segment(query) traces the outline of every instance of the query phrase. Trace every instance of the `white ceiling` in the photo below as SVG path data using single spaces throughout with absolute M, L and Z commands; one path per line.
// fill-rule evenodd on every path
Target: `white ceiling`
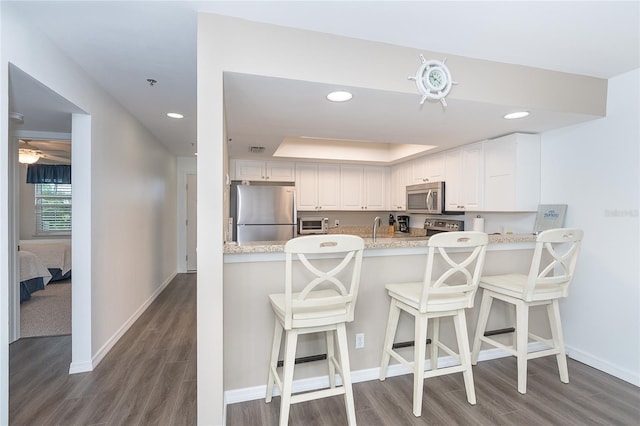
M 427 51 L 522 65 L 602 78 L 609 78 L 640 67 L 639 5 L 638 1 L 534 2 L 365 2 L 193 2 L 189 1 L 119 2 L 85 1 L 71 2 L 3 2 L 2 7 L 13 7 L 36 28 L 40 29 L 137 118 L 176 155 L 194 155 L 196 139 L 196 33 L 197 11 L 211 12 L 258 21 L 423 49 Z M 232 154 L 246 151 L 248 145 L 261 145 L 273 150 L 287 135 L 402 143 L 425 143 L 425 138 L 453 145 L 517 131 L 534 132 L 574 124 L 577 118 L 539 112 L 534 120 L 511 122 L 492 119 L 486 106 L 451 100 L 446 111 L 431 104 L 429 112 L 438 124 L 425 127 L 424 111 L 415 107 L 420 97 L 388 92 L 361 91 L 355 99 L 367 99 L 369 107 L 353 102 L 346 104 L 341 115 L 314 108 L 326 107 L 323 84 L 276 79 L 261 85 L 263 77 L 227 74 L 225 78 L 225 94 L 229 136 L 233 139 Z M 27 112 L 38 99 L 25 85 L 37 84 L 14 72 L 11 76 L 12 103 Z M 46 111 L 37 111 L 34 116 L 25 114 L 25 126 L 31 130 L 52 131 Z M 275 88 L 284 88 L 289 93 L 299 94 L 275 103 L 269 97 Z M 171 111 L 184 113 L 184 120 L 170 120 L 165 114 Z M 69 113 L 64 101 L 56 112 L 55 102 L 51 114 Z M 308 96 L 323 93 L 317 105 Z M 154 78 L 159 82 L 152 87 L 147 84 L 146 78 Z M 256 86 L 249 97 L 242 87 Z M 294 105 L 307 105 L 305 116 Z

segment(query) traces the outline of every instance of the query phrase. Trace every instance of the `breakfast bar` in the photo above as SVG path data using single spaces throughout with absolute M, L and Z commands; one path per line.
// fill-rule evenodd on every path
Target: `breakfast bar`
M 224 350 L 225 391 L 228 403 L 263 398 L 266 382 L 273 325 L 273 315 L 268 300 L 268 294 L 283 292 L 284 265 L 283 240 L 242 244 L 229 243 L 224 246 Z M 347 325 L 353 382 L 377 379 L 387 318 L 389 300 L 384 287 L 386 283 L 422 281 L 426 259 L 428 237 L 396 237 L 381 234 L 374 243 L 373 238 L 365 237 L 365 248 L 360 287 L 354 322 Z M 490 235 L 484 270 L 485 274 L 498 274 L 519 270 L 526 273 L 530 265 L 535 236 L 530 234 L 511 234 L 507 235 Z M 302 386 L 322 387 L 327 380 L 326 364 L 322 363 L 309 363 L 298 368 L 295 379 L 302 380 Z M 297 357 L 321 356 L 325 353 L 324 342 L 320 339 L 309 338 L 300 340 Z M 489 329 L 505 328 L 513 325 L 512 312 L 505 306 L 497 306 L 489 321 Z M 413 322 L 401 316 L 396 341 L 413 341 Z M 543 335 L 548 332 L 547 320 L 533 312 L 531 319 L 532 329 Z M 443 321 L 441 328 L 441 339 L 448 344 L 454 344 L 453 324 Z M 471 335 L 475 329 L 480 297 L 479 290 L 474 307 L 467 315 L 468 327 Z M 390 366 L 389 375 L 406 374 L 405 368 L 397 364 Z M 355 334 L 364 334 L 364 347 L 355 349 Z M 494 350 L 481 356 L 500 356 Z M 447 362 L 446 354 L 440 353 L 441 362 Z

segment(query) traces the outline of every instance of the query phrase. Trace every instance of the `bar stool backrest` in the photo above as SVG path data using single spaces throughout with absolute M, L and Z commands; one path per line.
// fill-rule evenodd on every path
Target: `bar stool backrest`
M 420 312 L 426 312 L 429 298 L 439 295 L 462 293 L 467 300 L 467 307 L 472 308 L 475 294 L 477 290 L 484 263 L 488 238 L 487 233 L 470 231 L 462 231 L 460 232 L 442 232 L 430 237 L 428 244 L 428 256 L 420 302 Z M 449 267 L 438 277 L 434 272 L 436 254 L 440 255 Z M 462 251 L 459 255 L 465 258 L 461 261 L 454 261 L 451 256 L 451 251 Z M 469 254 L 468 249 L 472 249 Z
M 543 231 L 538 235 L 527 283 L 522 297 L 526 301 L 532 301 L 536 286 L 557 286 L 558 290 L 562 293 L 562 297 L 567 297 L 568 289 L 574 274 L 583 235 L 583 230 L 575 228 L 558 228 Z
M 314 235 L 295 238 L 288 241 L 285 245 L 284 249 L 286 257 L 285 268 L 285 329 L 291 329 L 295 314 L 302 317 L 308 312 L 328 311 L 328 316 L 317 320 L 321 326 L 329 322 L 351 322 L 354 318 L 354 312 L 360 280 L 364 241 L 359 236 L 336 234 Z M 297 258 L 307 271 L 306 277 L 312 277 L 299 293 L 294 294 L 294 279 L 293 262 Z M 328 271 L 321 265 L 328 255 L 342 254 L 343 258 L 339 262 L 334 259 Z M 351 265 L 349 280 L 340 277 L 340 273 Z M 322 288 L 328 288 L 336 291 L 322 292 L 317 292 Z

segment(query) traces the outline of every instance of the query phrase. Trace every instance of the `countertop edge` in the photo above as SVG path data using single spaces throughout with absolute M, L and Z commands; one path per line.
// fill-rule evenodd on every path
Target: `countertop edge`
M 260 261 L 276 261 L 284 259 L 284 242 L 278 242 L 274 241 L 255 244 L 241 245 L 230 243 L 224 244 L 224 263 L 230 263 Z M 405 239 L 397 239 L 380 237 L 375 243 L 369 239 L 365 239 L 365 257 L 408 255 L 426 253 L 427 243 L 427 238 Z M 505 235 L 489 235 L 488 251 L 513 250 L 530 249 L 534 247 L 536 236 L 532 234 L 509 234 Z

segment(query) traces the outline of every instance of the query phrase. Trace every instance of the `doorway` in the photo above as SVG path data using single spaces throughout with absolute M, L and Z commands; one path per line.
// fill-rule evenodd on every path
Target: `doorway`
M 72 173 L 75 184 L 71 196 L 72 201 L 73 229 L 70 236 L 73 246 L 77 249 L 71 254 L 76 267 L 73 272 L 75 281 L 82 284 L 73 286 L 71 299 L 72 323 L 72 358 L 69 373 L 88 371 L 92 370 L 91 351 L 91 241 L 91 116 L 60 95 L 12 64 L 9 64 L 9 111 L 20 111 L 23 120 L 9 125 L 8 146 L 10 162 L 9 167 L 9 188 L 10 234 L 8 240 L 10 250 L 8 261 L 13 270 L 10 276 L 9 299 L 5 302 L 10 308 L 10 331 L 9 342 L 19 338 L 20 283 L 18 254 L 17 249 L 20 239 L 19 197 L 18 184 L 20 178 L 18 160 L 19 138 L 28 136 L 33 139 L 50 139 L 51 134 L 59 136 L 51 139 L 71 141 L 73 148 L 72 158 L 75 165 Z

